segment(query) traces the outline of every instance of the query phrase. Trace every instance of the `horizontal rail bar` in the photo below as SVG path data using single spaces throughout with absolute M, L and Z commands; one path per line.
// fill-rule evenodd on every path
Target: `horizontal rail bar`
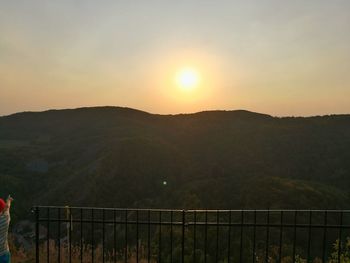
M 190 226 L 194 225 L 199 226 L 234 226 L 251 227 L 255 226 L 260 227 L 285 227 L 310 228 L 308 227 L 315 228 L 350 228 L 350 225 L 337 225 L 331 224 L 327 225 L 321 224 L 277 224 L 269 223 L 271 224 L 261 223 L 232 223 L 218 222 L 220 223 L 212 222 L 203 222 L 197 221 L 195 222 L 187 222 L 183 225 Z M 75 219 L 69 220 L 63 219 L 41 218 L 37 221 L 42 222 L 48 222 L 48 221 L 52 222 L 71 223 L 69 222 L 76 223 L 84 223 L 117 224 L 124 225 L 122 224 L 135 225 L 137 224 L 142 225 L 149 225 L 147 224 L 156 225 L 176 225 L 180 226 L 184 223 L 180 221 L 167 222 L 167 221 L 158 222 L 160 221 L 129 221 L 126 223 L 125 221 L 103 220 L 85 220 Z
M 179 212 L 186 211 L 188 210 L 176 209 L 158 209 L 138 208 L 114 208 L 108 207 L 110 208 L 94 207 L 87 207 L 67 206 L 33 206 L 32 209 L 33 210 L 36 208 L 45 208 L 60 209 L 64 210 L 65 209 L 74 209 L 78 210 L 82 209 L 87 210 L 100 210 L 121 211 L 146 211 L 144 212 L 151 211 L 157 212 L 161 211 L 168 212 L 174 211 L 172 212 Z
M 195 213 L 193 212 L 202 213 L 206 212 L 211 213 L 220 213 L 239 212 L 243 212 L 247 213 L 252 212 L 267 212 L 271 213 L 288 212 L 294 213 L 295 211 L 300 212 L 312 212 L 319 213 L 327 211 L 329 213 L 350 213 L 350 210 L 331 209 L 327 210 L 315 209 L 224 209 L 220 210 L 208 209 L 177 209 L 145 208 L 115 208 L 107 207 L 109 208 L 95 207 L 89 207 L 67 206 L 33 206 L 32 209 L 39 208 L 68 209 L 75 209 L 98 210 L 134 211 L 145 211 L 145 212 L 149 211 L 160 212 L 158 211 L 165 212 L 180 212 L 184 211 L 188 213 Z

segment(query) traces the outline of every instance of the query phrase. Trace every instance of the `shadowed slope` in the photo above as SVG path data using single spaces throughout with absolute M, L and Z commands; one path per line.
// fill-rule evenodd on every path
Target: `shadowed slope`
M 0 117 L 0 179 L 2 183 L 2 194 L 13 193 L 17 198 L 20 211 L 34 203 L 63 205 L 63 204 L 113 206 L 169 206 L 178 207 L 191 202 L 197 206 L 221 208 L 263 208 L 268 205 L 277 208 L 292 208 L 299 205 L 295 195 L 304 196 L 309 208 L 334 208 L 347 206 L 349 199 L 350 169 L 350 115 L 343 115 L 303 118 L 275 118 L 267 115 L 244 111 L 210 111 L 191 114 L 169 115 L 156 115 L 128 108 L 110 107 L 98 107 L 67 110 L 52 110 L 44 112 L 28 112 Z M 286 189 L 281 200 L 278 188 Z

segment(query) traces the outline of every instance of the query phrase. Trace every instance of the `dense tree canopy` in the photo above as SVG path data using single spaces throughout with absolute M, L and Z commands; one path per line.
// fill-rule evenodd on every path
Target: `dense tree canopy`
M 176 115 L 156 115 L 127 108 L 111 107 L 99 107 L 68 110 L 55 110 L 35 113 L 31 112 L 20 113 L 0 118 L 0 195 L 3 197 L 12 192 L 16 200 L 16 214 L 26 211 L 34 204 L 103 206 L 116 207 L 171 207 L 206 208 L 349 208 L 350 170 L 350 115 L 342 115 L 302 118 L 280 118 L 244 111 L 214 111 Z

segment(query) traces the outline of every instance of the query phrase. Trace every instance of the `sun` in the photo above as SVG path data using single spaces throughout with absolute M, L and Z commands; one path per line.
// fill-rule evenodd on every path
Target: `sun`
M 183 68 L 177 72 L 176 77 L 176 82 L 179 88 L 188 91 L 195 89 L 198 85 L 199 81 L 199 76 L 198 72 L 195 69 L 188 67 L 184 68 Z

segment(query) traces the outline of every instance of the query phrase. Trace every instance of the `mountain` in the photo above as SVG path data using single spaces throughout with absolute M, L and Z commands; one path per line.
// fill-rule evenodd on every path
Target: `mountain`
M 18 216 L 23 215 L 33 204 L 67 205 L 117 207 L 165 207 L 210 208 L 350 208 L 350 115 L 336 115 L 299 118 L 291 117 L 279 118 L 247 111 L 208 111 L 191 114 L 167 115 L 156 115 L 133 109 L 117 107 L 95 107 L 63 110 L 51 110 L 43 112 L 26 112 L 0 117 L 0 194 L 3 198 L 10 192 L 15 198 L 14 212 Z

